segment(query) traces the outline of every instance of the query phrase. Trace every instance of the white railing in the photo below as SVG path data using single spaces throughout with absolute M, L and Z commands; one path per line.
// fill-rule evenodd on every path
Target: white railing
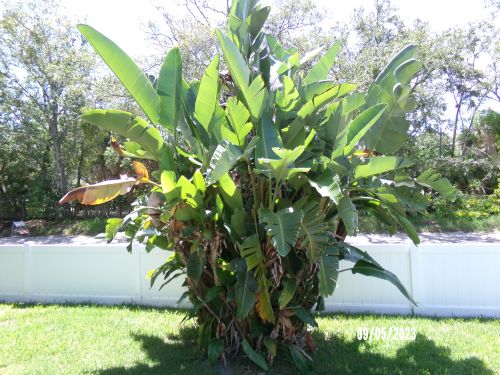
M 418 307 L 412 307 L 394 286 L 385 281 L 346 272 L 341 272 L 334 296 L 324 301 L 327 311 L 391 313 L 449 316 L 485 316 L 500 317 L 500 244 L 467 242 L 462 244 L 436 243 L 417 246 L 402 244 L 379 244 L 359 245 L 366 250 L 382 265 L 396 274 L 418 303 Z M 149 281 L 146 277 L 148 271 L 157 267 L 169 256 L 169 252 L 157 250 L 147 254 L 141 246 L 136 246 L 131 254 L 127 253 L 124 244 L 60 245 L 24 245 L 0 245 L 0 301 L 16 302 L 65 303 L 86 302 L 110 304 L 130 303 L 143 305 L 174 306 L 182 292 L 182 278 L 178 278 L 159 291 L 160 282 L 151 289 Z M 341 269 L 348 268 L 353 264 L 341 262 Z

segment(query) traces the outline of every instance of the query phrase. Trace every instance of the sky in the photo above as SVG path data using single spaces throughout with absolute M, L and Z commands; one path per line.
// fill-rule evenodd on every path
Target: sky
M 68 12 L 68 16 L 74 20 L 75 25 L 82 22 L 91 25 L 116 43 L 128 54 L 133 57 L 146 56 L 154 52 L 152 44 L 145 39 L 144 24 L 149 20 L 158 19 L 152 1 L 155 1 L 173 12 L 179 12 L 179 15 L 183 14 L 183 7 L 178 5 L 183 0 L 60 0 Z M 489 17 L 489 11 L 485 6 L 484 0 L 392 0 L 393 6 L 397 8 L 400 15 L 404 21 L 411 23 L 418 18 L 429 23 L 430 28 L 438 32 L 456 26 L 464 26 L 471 22 Z M 354 9 L 361 7 L 372 11 L 374 0 L 312 0 L 327 13 L 327 22 L 335 23 L 348 21 Z M 446 101 L 449 102 L 447 117 L 453 117 L 453 103 L 450 96 Z M 500 103 L 489 101 L 486 106 L 500 111 Z M 2 10 L 2 4 L 4 0 L 0 0 L 0 13 Z M 500 28 L 500 19 L 496 19 L 496 23 Z M 262 0 L 263 3 L 269 3 L 273 0 Z
M 150 47 L 145 39 L 145 35 L 141 26 L 146 20 L 155 18 L 156 11 L 149 0 L 88 0 L 84 1 L 72 0 L 61 0 L 70 13 L 79 16 L 75 18 L 75 23 L 84 21 L 106 35 L 132 56 L 147 55 Z M 392 0 L 394 6 L 398 8 L 403 19 L 410 22 L 417 18 L 428 21 L 434 30 L 439 31 L 458 25 L 464 25 L 471 21 L 486 17 L 488 13 L 484 6 L 484 0 Z M 327 12 L 329 20 L 333 22 L 348 20 L 353 10 L 362 6 L 368 9 L 372 9 L 373 0 L 316 0 L 317 5 Z M 160 3 L 173 10 L 180 8 L 175 0 L 164 0 Z

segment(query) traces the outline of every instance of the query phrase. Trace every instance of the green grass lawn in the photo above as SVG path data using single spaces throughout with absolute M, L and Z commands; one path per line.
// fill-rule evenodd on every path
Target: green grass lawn
M 252 374 L 261 372 L 242 357 L 234 358 L 227 368 L 210 366 L 204 356 L 196 351 L 194 342 L 196 333 L 192 323 L 180 324 L 184 314 L 180 311 L 161 309 L 128 307 L 66 306 L 0 305 L 0 374 L 100 374 L 104 375 L 125 374 Z M 318 319 L 319 327 L 314 334 L 318 347 L 311 373 L 319 374 L 500 374 L 500 320 L 431 319 L 410 317 L 397 317 L 326 315 Z M 399 327 L 416 328 L 416 339 L 411 341 L 385 340 L 361 341 L 357 339 L 357 327 Z M 274 364 L 271 374 L 292 374 L 297 372 L 284 360 Z

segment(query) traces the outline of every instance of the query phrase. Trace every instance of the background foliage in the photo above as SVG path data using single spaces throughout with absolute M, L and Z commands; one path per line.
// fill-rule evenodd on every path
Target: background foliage
M 423 62 L 423 69 L 412 83 L 418 106 L 410 117 L 411 135 L 402 156 L 412 155 L 420 169 L 435 168 L 466 194 L 490 195 L 498 184 L 499 168 L 499 114 L 485 109 L 492 100 L 499 101 L 499 32 L 493 21 L 498 11 L 494 4 L 489 4 L 494 17 L 459 28 L 435 32 L 424 22 L 409 24 L 401 19 L 396 8 L 388 0 L 377 0 L 370 6 L 356 10 L 350 17 L 334 25 L 324 24 L 326 13 L 311 1 L 276 0 L 266 30 L 272 32 L 285 47 L 299 44 L 301 52 L 341 39 L 345 45 L 330 76 L 366 86 L 390 57 L 409 42 L 419 44 L 418 59 Z M 105 132 L 87 131 L 78 119 L 83 107 L 118 108 L 140 114 L 140 110 L 115 78 L 108 73 L 89 51 L 88 46 L 75 29 L 75 22 L 56 0 L 21 2 L 10 0 L 5 3 L 1 22 L 0 109 L 0 218 L 24 217 L 27 212 L 37 212 L 38 217 L 55 215 L 55 201 L 64 189 L 116 177 L 125 171 L 119 158 L 109 150 L 109 135 Z M 224 22 L 227 5 L 225 1 L 211 2 L 188 0 L 185 4 L 188 16 L 181 19 L 157 1 L 157 18 L 146 24 L 149 42 L 157 47 L 150 55 L 139 58 L 141 67 L 152 74 L 158 74 L 164 51 L 173 45 L 179 45 L 187 79 L 200 78 L 211 57 L 218 50 L 214 29 Z M 53 117 L 55 107 L 61 113 Z

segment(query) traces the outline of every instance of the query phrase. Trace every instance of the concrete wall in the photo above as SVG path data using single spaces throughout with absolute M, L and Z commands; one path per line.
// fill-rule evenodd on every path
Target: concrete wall
M 341 273 L 334 296 L 324 301 L 327 311 L 395 313 L 447 316 L 487 316 L 500 317 L 500 244 L 467 242 L 463 244 L 439 243 L 416 246 L 404 244 L 374 244 L 358 246 L 370 253 L 379 263 L 396 274 L 418 303 L 418 307 L 413 308 L 393 285 L 385 281 L 358 275 L 352 275 L 350 271 Z M 110 304 L 120 304 L 125 303 L 162 306 L 174 306 L 182 292 L 182 278 L 178 278 L 159 291 L 160 281 L 152 290 L 146 276 L 149 270 L 155 269 L 171 254 L 167 251 L 155 250 L 147 254 L 139 244 L 128 254 L 124 244 L 60 245 L 25 245 L 0 246 L 0 301 L 53 303 L 76 302 L 88 302 Z M 340 269 L 350 268 L 353 264 L 341 262 Z

